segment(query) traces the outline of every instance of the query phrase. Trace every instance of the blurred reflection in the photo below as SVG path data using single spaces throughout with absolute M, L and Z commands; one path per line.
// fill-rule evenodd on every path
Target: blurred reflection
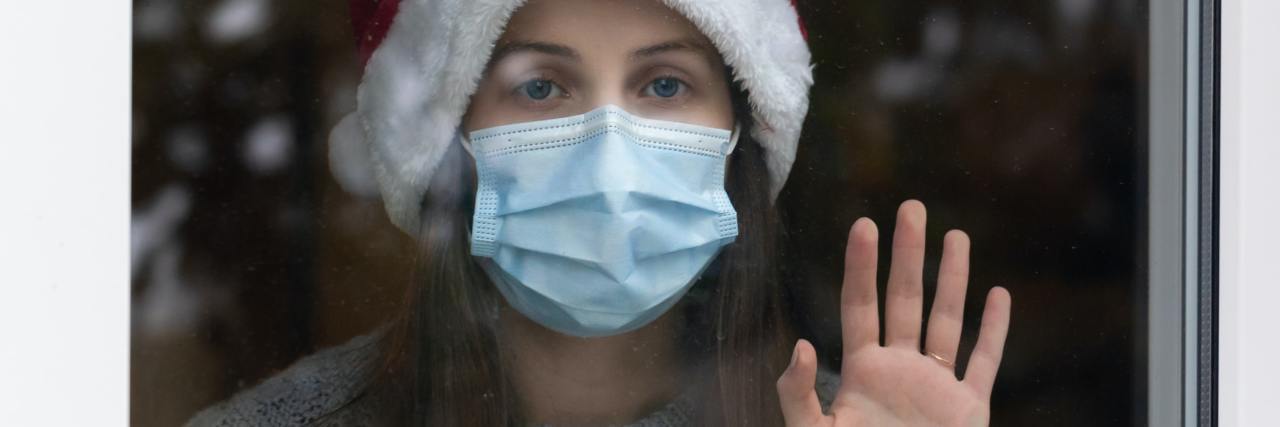
M 798 320 L 833 358 L 838 357 L 838 317 L 834 306 L 846 230 L 857 217 L 890 218 L 901 200 L 918 197 L 931 208 L 928 242 L 939 242 L 949 228 L 965 229 L 974 239 L 969 314 L 980 313 L 981 295 L 991 284 L 1009 287 L 1017 300 L 1005 358 L 993 400 L 993 425 L 1134 425 L 1145 421 L 1145 286 L 1143 266 L 1145 167 L 1138 160 L 1145 151 L 1146 3 L 1138 0 L 1061 0 L 1038 2 L 927 0 L 910 2 L 801 0 L 800 6 L 817 66 L 813 104 L 794 170 L 780 201 L 788 229 L 787 278 L 809 284 Z M 328 130 L 353 107 L 358 64 L 343 1 L 134 1 L 133 294 L 132 424 L 143 426 L 180 424 L 198 409 L 272 374 L 303 354 L 347 340 L 380 324 L 410 279 L 413 243 L 388 223 L 368 172 L 342 162 L 360 151 L 327 152 Z M 979 319 L 968 318 L 961 354 L 968 354 Z
M 206 35 L 213 41 L 220 44 L 233 43 L 252 37 L 260 35 L 269 22 L 269 19 L 266 0 L 223 0 L 217 4 L 209 14 L 207 20 Z

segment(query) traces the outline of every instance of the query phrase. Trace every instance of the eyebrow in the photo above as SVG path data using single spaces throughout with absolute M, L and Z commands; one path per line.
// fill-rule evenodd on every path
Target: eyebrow
M 718 58 L 718 53 L 704 42 L 691 38 L 685 38 L 663 42 L 634 50 L 629 56 L 632 61 L 644 59 L 664 53 L 675 51 L 692 51 L 702 55 L 711 63 L 715 63 Z
M 490 62 L 497 63 L 507 56 L 515 53 L 529 51 L 567 58 L 577 61 L 581 59 L 577 51 L 565 45 L 544 42 L 528 41 L 513 41 L 504 43 L 496 48 L 491 56 Z
M 668 52 L 681 51 L 690 51 L 700 54 L 710 65 L 719 62 L 718 51 L 700 40 L 690 38 L 662 42 L 637 49 L 629 53 L 629 59 L 633 61 L 642 60 Z M 516 40 L 504 43 L 495 48 L 490 59 L 490 63 L 497 63 L 507 56 L 521 52 L 534 52 L 557 56 L 577 61 L 581 61 L 581 55 L 574 49 L 565 45 L 545 42 Z

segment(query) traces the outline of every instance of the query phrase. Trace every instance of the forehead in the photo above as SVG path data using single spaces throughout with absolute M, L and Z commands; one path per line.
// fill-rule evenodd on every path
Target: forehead
M 625 50 L 630 47 L 646 46 L 674 39 L 697 40 L 709 47 L 711 43 L 699 30 L 680 13 L 669 8 L 657 0 L 530 0 L 514 13 L 498 45 L 515 41 L 542 41 L 570 46 L 579 50 L 608 52 Z

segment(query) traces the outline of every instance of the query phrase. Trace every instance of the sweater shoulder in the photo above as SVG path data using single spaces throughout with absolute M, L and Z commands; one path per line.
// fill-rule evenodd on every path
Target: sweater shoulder
M 372 333 L 355 337 L 344 344 L 326 349 L 300 359 L 281 372 L 248 389 L 240 391 L 227 400 L 202 410 L 184 425 L 191 427 L 212 427 L 245 426 L 284 427 L 318 425 L 351 426 L 372 425 L 372 410 L 359 405 L 346 405 L 361 393 L 366 381 L 376 368 L 378 357 L 378 342 L 384 330 L 380 329 Z

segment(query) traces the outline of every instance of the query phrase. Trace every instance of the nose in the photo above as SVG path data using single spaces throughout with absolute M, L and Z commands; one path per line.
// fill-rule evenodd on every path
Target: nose
M 627 76 L 624 75 L 624 70 L 611 67 L 599 67 L 591 72 L 594 77 L 589 94 L 586 98 L 589 102 L 585 102 L 583 113 L 609 105 L 625 107 L 628 100 Z
M 621 107 L 608 103 L 603 110 L 605 125 L 612 128 L 595 141 L 588 151 L 593 158 L 583 159 L 582 166 L 590 168 L 590 177 L 603 194 L 607 195 L 610 211 L 619 212 L 624 208 L 620 205 L 626 200 L 625 194 L 638 189 L 641 184 L 640 179 L 644 173 L 644 157 L 634 152 L 635 146 L 627 141 L 627 136 L 617 128 L 627 125 Z

